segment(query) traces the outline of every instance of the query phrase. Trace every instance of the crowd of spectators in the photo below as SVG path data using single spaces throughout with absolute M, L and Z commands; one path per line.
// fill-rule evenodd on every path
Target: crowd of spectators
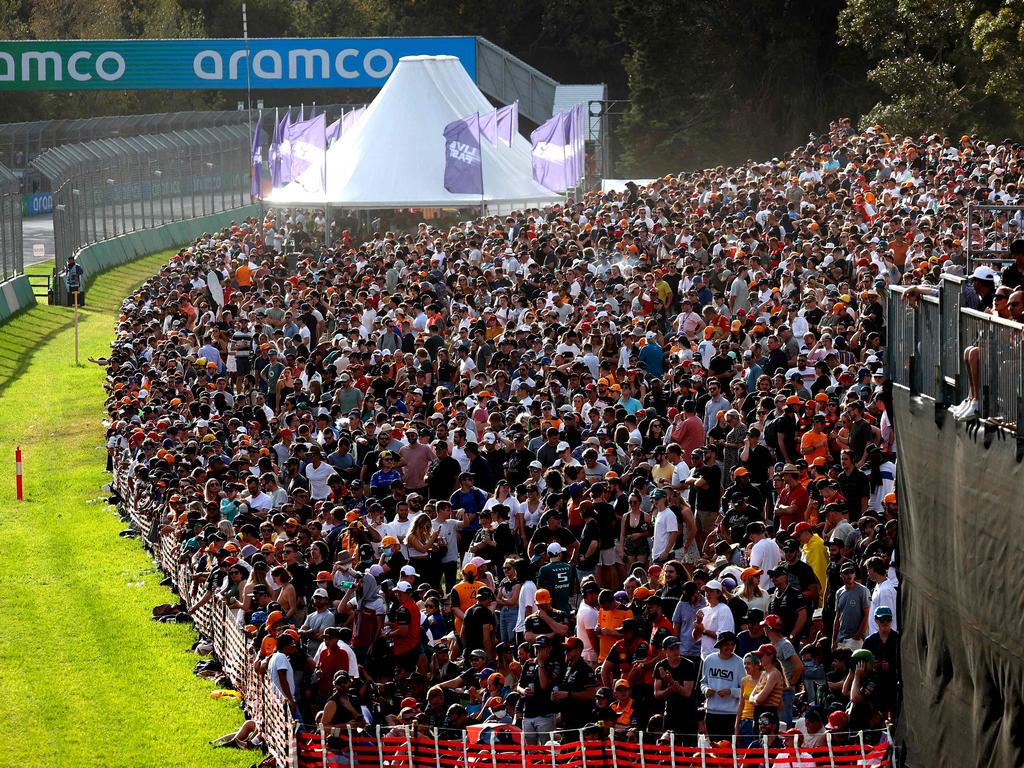
M 825 733 L 880 732 L 898 717 L 900 701 L 896 458 L 885 369 L 887 286 L 933 284 L 944 271 L 963 270 L 965 238 L 1009 251 L 1020 219 L 993 217 L 970 234 L 963 228 L 967 201 L 1016 201 L 1022 148 L 965 138 L 887 136 L 878 127 L 859 133 L 842 121 L 782 159 L 668 176 L 620 193 L 588 193 L 565 204 L 402 233 L 383 231 L 322 244 L 305 234 L 303 214 L 274 211 L 196 240 L 125 302 L 109 360 L 110 449 L 167 502 L 163 530 L 196 565 L 197 584 L 227 603 L 259 652 L 258 666 L 305 725 L 476 729 L 481 738 L 501 739 L 517 728 L 529 744 L 577 738 L 582 731 L 675 738 L 680 745 L 740 736 L 744 745 L 821 744 Z M 212 270 L 224 296 L 208 290 Z

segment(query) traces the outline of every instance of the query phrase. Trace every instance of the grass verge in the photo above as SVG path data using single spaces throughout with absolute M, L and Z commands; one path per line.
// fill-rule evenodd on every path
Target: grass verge
M 136 540 L 117 537 L 124 527 L 105 502 L 105 474 L 103 369 L 84 360 L 107 353 L 120 301 L 171 255 L 163 252 L 106 272 L 95 280 L 79 319 L 80 368 L 74 365 L 74 335 L 71 309 L 41 305 L 21 313 L 0 328 L 0 464 L 7 478 L 0 480 L 0 723 L 0 766 L 250 766 L 258 756 L 231 750 L 210 750 L 207 741 L 238 726 L 242 717 L 235 703 L 206 697 L 213 685 L 190 674 L 197 657 L 187 652 L 194 637 L 189 627 L 151 622 L 150 607 L 171 598 L 158 584 L 161 576 Z M 19 443 L 23 449 L 25 502 L 15 500 L 14 451 Z

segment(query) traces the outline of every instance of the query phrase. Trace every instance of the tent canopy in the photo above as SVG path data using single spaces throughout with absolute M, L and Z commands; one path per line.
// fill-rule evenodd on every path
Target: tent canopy
M 454 56 L 413 56 L 401 58 L 395 70 L 359 121 L 327 150 L 326 195 L 307 193 L 301 178 L 272 192 L 265 201 L 280 205 L 334 205 L 347 208 L 472 207 L 484 203 L 492 210 L 544 205 L 561 200 L 561 196 L 542 187 L 532 179 L 531 145 L 522 135 L 514 136 L 512 146 L 481 139 L 484 196 L 451 193 L 444 189 L 445 141 L 443 135 L 446 124 L 477 112 L 484 113 L 494 109 Z

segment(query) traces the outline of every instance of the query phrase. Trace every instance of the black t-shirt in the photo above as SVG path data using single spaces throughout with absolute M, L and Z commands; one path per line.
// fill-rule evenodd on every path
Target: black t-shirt
M 428 483 L 428 491 L 431 500 L 448 500 L 455 486 L 457 478 L 461 471 L 461 466 L 457 460 L 449 456 L 448 457 L 435 459 L 429 464 L 430 479 Z
M 596 569 L 600 556 L 602 533 L 597 521 L 593 518 L 584 523 L 580 537 L 580 544 L 578 568 L 585 571 L 593 571 Z M 594 541 L 598 541 L 598 545 L 591 556 L 587 557 L 584 555 Z
M 606 502 L 600 502 L 594 505 L 595 516 L 600 532 L 600 549 L 609 549 L 615 546 L 618 538 L 619 527 L 615 525 L 615 511 L 613 506 Z
M 567 666 L 562 680 L 559 684 L 559 689 L 571 693 L 584 691 L 596 685 L 596 676 L 594 670 L 580 658 L 576 663 Z M 579 728 L 589 723 L 589 707 L 583 702 L 575 700 L 570 697 L 557 703 L 562 717 L 561 728 Z
M 801 593 L 812 584 L 817 583 L 817 577 L 813 569 L 809 564 L 802 560 L 796 560 L 795 562 L 787 563 L 787 567 L 789 575 L 789 585 Z M 823 586 L 819 584 L 819 589 Z
M 470 607 L 465 613 L 463 624 L 463 635 L 464 647 L 467 658 L 472 651 L 477 649 L 486 650 L 484 643 L 485 626 L 492 626 L 492 638 L 497 635 L 497 624 L 492 610 L 486 606 L 478 603 Z
M 653 675 L 657 687 L 657 681 L 666 677 L 666 676 L 681 684 L 692 681 L 696 690 L 696 668 L 692 661 L 684 657 L 680 657 L 678 666 L 673 667 L 667 659 L 663 659 L 656 664 L 653 671 Z M 694 720 L 694 726 L 696 726 L 696 698 L 692 695 L 685 698 L 673 692 L 664 701 L 664 711 L 668 714 L 677 718 L 684 712 L 693 716 Z
M 783 441 L 791 461 L 795 461 L 798 456 L 796 440 L 797 425 L 795 416 L 789 412 L 778 418 L 775 423 L 776 433 Z M 770 446 L 774 449 L 778 446 L 778 441 L 774 445 Z M 778 455 L 780 460 L 784 458 L 780 452 Z
M 705 480 L 707 484 L 707 488 L 696 488 L 694 496 L 696 509 L 703 511 L 718 511 L 720 506 L 720 493 L 722 485 L 722 470 L 721 465 L 717 464 L 695 468 L 692 474 Z
M 850 523 L 856 523 L 862 513 L 862 500 L 869 497 L 870 493 L 869 482 L 867 476 L 859 470 L 855 469 L 850 475 L 843 471 L 837 479 L 840 487 L 840 491 L 845 500 L 845 504 L 848 512 Z
M 806 606 L 806 602 L 801 593 L 790 584 L 781 594 L 777 589 L 771 594 L 767 613 L 779 615 L 783 622 L 783 634 L 790 635 L 795 624 L 799 611 Z M 804 628 L 806 632 L 809 622 L 805 622 Z
M 768 481 L 770 467 L 774 464 L 773 454 L 766 446 L 758 444 L 754 449 L 750 451 L 747 461 L 741 462 L 744 467 L 750 472 L 751 482 L 760 485 L 765 485 Z
M 522 697 L 523 717 L 538 717 L 553 714 L 556 710 L 551 698 L 551 690 L 555 685 L 559 685 L 562 677 L 562 668 L 559 663 L 549 658 L 545 664 L 549 685 L 545 688 L 541 683 L 538 664 L 536 660 L 530 660 L 523 665 L 519 683 L 522 688 L 533 690 L 532 695 Z
M 286 567 L 292 578 L 292 583 L 297 595 L 307 600 L 311 599 L 314 588 L 314 580 L 310 569 L 304 565 L 296 563 Z

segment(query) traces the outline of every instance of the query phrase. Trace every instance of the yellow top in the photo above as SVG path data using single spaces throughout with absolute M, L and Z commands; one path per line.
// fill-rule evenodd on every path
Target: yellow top
M 828 556 L 824 542 L 818 534 L 812 533 L 807 543 L 802 545 L 803 558 L 812 568 L 819 582 L 819 607 L 823 606 L 827 581 L 827 572 Z

